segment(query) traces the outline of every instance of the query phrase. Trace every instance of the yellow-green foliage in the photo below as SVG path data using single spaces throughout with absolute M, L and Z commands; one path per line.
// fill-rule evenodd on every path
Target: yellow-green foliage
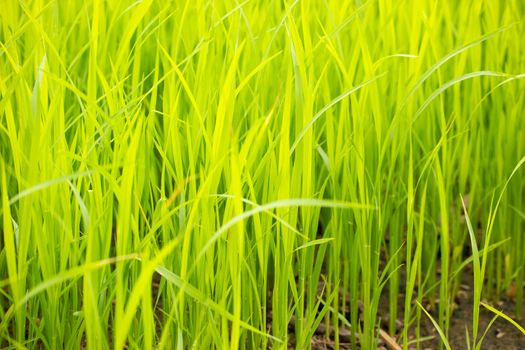
M 511 285 L 517 285 L 516 313 L 522 312 L 525 253 L 525 186 L 523 165 L 525 153 L 525 2 L 521 0 L 267 0 L 118 1 L 108 0 L 0 0 L 0 348 L 176 348 L 219 349 L 310 348 L 313 334 L 322 322 L 338 349 L 341 331 L 351 329 L 352 348 L 376 349 L 379 327 L 391 333 L 407 349 L 409 333 L 423 338 L 420 320 L 425 316 L 416 304 L 428 299 L 435 308 L 430 315 L 446 344 L 453 299 L 466 266 L 472 263 L 474 274 L 472 348 L 479 348 L 478 320 L 481 297 L 493 301 Z M 404 317 L 404 329 L 397 335 L 395 320 Z M 389 302 L 379 310 L 380 297 Z M 390 322 L 380 321 L 387 312 Z

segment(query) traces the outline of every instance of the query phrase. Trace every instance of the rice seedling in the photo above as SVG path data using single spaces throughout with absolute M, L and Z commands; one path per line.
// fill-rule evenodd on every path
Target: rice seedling
M 525 225 L 525 45 L 525 4 L 522 0 L 397 1 L 379 0 L 159 1 L 115 1 L 3 0 L 0 15 L 0 348 L 274 349 L 368 349 L 481 348 L 500 342 L 514 348 L 525 347 L 523 328 Z M 496 338 L 489 330 L 496 326 L 513 335 Z

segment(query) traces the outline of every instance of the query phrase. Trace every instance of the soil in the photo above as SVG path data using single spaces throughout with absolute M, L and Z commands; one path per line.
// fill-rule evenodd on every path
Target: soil
M 449 344 L 453 350 L 460 350 L 467 349 L 466 327 L 470 338 L 472 333 L 472 278 L 469 271 L 465 271 L 459 293 L 454 302 L 454 309 L 450 323 L 448 338 Z M 498 317 L 487 332 L 480 348 L 482 350 L 525 350 L 525 335 L 503 318 Z M 386 334 L 388 319 L 388 289 L 382 292 L 384 296 L 381 300 L 379 310 L 382 320 L 382 334 L 379 338 L 378 350 L 394 350 L 402 348 L 402 342 L 394 341 L 401 338 L 403 313 L 398 314 L 398 331 L 389 340 Z M 438 350 L 441 342 L 438 333 L 429 319 L 422 315 L 420 334 L 420 350 Z M 333 337 L 326 337 L 326 327 L 322 323 L 311 341 L 312 349 L 319 350 L 330 350 L 335 348 Z M 515 305 L 511 298 L 506 297 L 496 303 L 487 303 L 514 319 L 525 320 L 525 311 L 519 319 L 514 313 Z M 480 311 L 478 338 L 482 335 L 495 315 L 482 307 Z M 340 349 L 351 349 L 348 329 L 340 328 Z M 404 294 L 399 293 L 398 310 L 403 310 Z M 437 304 L 435 309 L 429 312 L 437 319 Z M 294 349 L 293 334 L 288 348 Z M 414 341 L 408 348 L 415 350 L 416 346 Z M 414 336 L 412 331 L 409 337 L 413 342 Z M 289 329 L 293 332 L 293 319 Z
M 451 318 L 448 339 L 452 349 L 467 349 L 466 327 L 470 338 L 472 333 L 472 285 L 472 279 L 470 273 L 463 280 L 461 291 L 455 300 L 456 307 Z M 520 332 L 517 328 L 501 317 L 498 317 L 488 330 L 480 349 L 485 350 L 497 349 L 500 350 L 525 350 L 525 335 Z M 509 298 L 505 297 L 495 303 L 486 301 L 483 302 L 491 305 L 505 314 L 515 320 L 524 320 L 525 313 L 516 318 L 515 312 L 515 303 Z M 421 349 L 438 349 L 439 339 L 435 330 L 430 321 L 424 320 L 422 332 L 426 335 L 436 335 L 435 339 L 426 343 L 421 343 Z M 481 307 L 479 321 L 478 340 L 485 331 L 487 327 L 495 315 L 491 312 L 483 307 Z

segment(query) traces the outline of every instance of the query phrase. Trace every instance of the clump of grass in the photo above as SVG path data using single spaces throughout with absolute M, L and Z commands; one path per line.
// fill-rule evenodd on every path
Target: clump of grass
M 413 333 L 419 348 L 422 313 L 429 315 L 446 347 L 453 300 L 466 265 L 473 264 L 473 322 L 469 348 L 478 349 L 486 333 L 479 336 L 479 310 L 482 305 L 519 327 L 518 323 L 480 300 L 496 300 L 514 285 L 516 315 L 522 315 L 525 254 L 523 166 L 525 151 L 524 89 L 525 55 L 523 44 L 525 7 L 522 1 L 331 1 L 157 1 L 33 1 L 4 2 L 0 15 L 0 292 L 0 346 L 8 348 L 259 348 L 310 348 L 319 329 L 339 348 L 344 334 L 353 348 L 374 349 L 382 333 L 407 350 Z

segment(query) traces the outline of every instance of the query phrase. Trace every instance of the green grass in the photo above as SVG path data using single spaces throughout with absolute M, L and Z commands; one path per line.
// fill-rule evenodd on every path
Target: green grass
M 223 1 L 84 1 L 4 0 L 0 9 L 0 348 L 152 348 L 207 349 L 310 348 L 315 331 L 322 325 L 337 349 L 349 329 L 352 348 L 375 349 L 381 332 L 389 332 L 404 350 L 428 338 L 420 324 L 429 316 L 446 348 L 453 301 L 464 274 L 473 273 L 473 321 L 467 330 L 468 349 L 479 349 L 487 331 L 479 329 L 480 307 L 484 307 L 523 330 L 521 323 L 485 303 L 499 300 L 509 288 L 516 288 L 515 315 L 523 315 L 525 267 L 525 81 L 525 4 L 522 0 L 398 1 L 377 0 Z M 405 328 L 397 330 L 396 319 L 402 320 Z

